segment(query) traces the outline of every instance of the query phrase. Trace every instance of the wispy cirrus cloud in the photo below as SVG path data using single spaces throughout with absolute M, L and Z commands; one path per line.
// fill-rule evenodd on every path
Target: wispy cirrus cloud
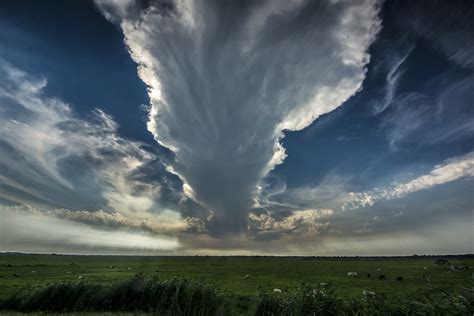
M 0 158 L 0 198 L 11 203 L 36 205 L 46 209 L 66 209 L 93 212 L 103 209 L 108 213 L 119 214 L 141 220 L 168 210 L 159 205 L 161 186 L 159 181 L 144 181 L 141 177 L 144 168 L 151 164 L 156 164 L 158 158 L 154 152 L 143 144 L 125 139 L 118 135 L 117 125 L 109 115 L 98 109 L 85 118 L 80 118 L 69 105 L 56 98 L 46 96 L 43 92 L 47 82 L 45 78 L 32 76 L 4 61 L 0 59 L 0 147 L 2 151 Z M 97 213 L 92 216 L 105 215 L 105 213 Z M 173 213 L 179 217 L 179 213 Z
M 410 3 L 407 7 L 407 3 L 403 4 L 400 9 L 406 12 L 405 18 L 412 30 L 416 34 L 433 42 L 434 46 L 446 55 L 449 60 L 456 64 L 466 68 L 474 69 L 474 44 L 471 39 L 474 34 L 474 25 L 472 21 L 474 15 L 474 11 L 472 5 L 469 1 L 460 1 L 455 4 L 449 1 L 441 1 L 434 3 Z
M 285 130 L 300 131 L 322 115 L 336 109 L 361 88 L 370 56 L 367 51 L 382 26 L 378 16 L 380 5 L 377 1 L 348 2 L 340 1 L 271 1 L 239 3 L 228 1 L 175 1 L 166 6 L 159 2 L 141 11 L 139 7 L 126 5 L 122 2 L 97 0 L 97 4 L 108 18 L 119 23 L 132 57 L 137 64 L 140 77 L 147 84 L 150 101 L 148 129 L 159 143 L 174 152 L 175 160 L 168 168 L 182 179 L 185 193 L 209 211 L 207 225 L 211 234 L 220 235 L 246 230 L 248 211 L 254 206 L 258 193 L 257 186 L 264 176 L 287 157 L 281 142 Z
M 417 92 L 404 93 L 397 96 L 393 102 L 391 111 L 383 121 L 382 128 L 386 131 L 389 144 L 393 150 L 403 149 L 413 143 L 419 146 L 441 143 L 451 143 L 458 140 L 468 139 L 474 135 L 474 118 L 472 104 L 472 99 L 474 95 L 474 77 L 472 74 L 452 81 L 450 84 L 445 84 L 445 77 L 441 76 L 432 80 L 432 84 L 439 85 L 439 88 L 429 93 Z
M 441 164 L 434 167 L 428 174 L 422 175 L 410 181 L 402 183 L 398 183 L 392 186 L 385 188 L 377 188 L 366 192 L 356 193 L 350 192 L 347 200 L 342 207 L 344 209 L 355 209 L 361 207 L 373 206 L 376 202 L 380 201 L 396 199 L 415 192 L 428 189 L 440 185 L 461 179 L 474 177 L 474 151 L 462 156 L 451 158 Z
M 400 79 L 403 74 L 402 66 L 413 50 L 415 46 L 409 46 L 403 49 L 398 54 L 393 54 L 396 56 L 390 56 L 391 59 L 388 62 L 386 61 L 388 69 L 385 78 L 386 81 L 384 89 L 384 95 L 383 100 L 377 100 L 373 105 L 373 114 L 377 115 L 381 113 L 387 109 L 391 104 L 396 94 L 396 91 L 399 84 Z

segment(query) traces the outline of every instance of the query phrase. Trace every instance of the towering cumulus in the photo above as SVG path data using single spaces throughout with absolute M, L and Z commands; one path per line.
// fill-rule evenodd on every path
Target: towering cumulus
M 280 142 L 286 130 L 302 130 L 320 116 L 337 108 L 361 88 L 369 58 L 368 49 L 382 26 L 378 16 L 380 5 L 377 1 L 309 1 L 299 0 L 265 1 L 197 0 L 153 1 L 149 3 L 115 0 L 97 0 L 97 5 L 108 19 L 120 26 L 132 58 L 138 65 L 139 76 L 147 84 L 150 101 L 147 127 L 157 142 L 174 153 L 174 159 L 167 168 L 182 178 L 184 194 L 204 207 L 209 212 L 203 219 L 209 232 L 215 236 L 245 231 L 247 224 L 248 212 L 257 202 L 259 181 L 286 158 L 285 151 Z

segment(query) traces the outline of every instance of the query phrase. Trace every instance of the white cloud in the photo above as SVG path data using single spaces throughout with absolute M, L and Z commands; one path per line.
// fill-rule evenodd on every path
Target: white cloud
M 414 92 L 401 94 L 393 100 L 390 115 L 385 118 L 382 126 L 387 132 L 388 141 L 393 150 L 405 149 L 414 145 L 422 146 L 440 143 L 451 143 L 456 141 L 469 139 L 474 133 L 474 125 L 472 101 L 474 94 L 474 78 L 472 74 L 453 80 L 446 85 L 446 76 L 450 73 L 445 73 L 430 80 L 429 84 L 437 88 L 429 94 Z
M 258 192 L 257 187 L 262 178 L 276 165 L 282 163 L 286 156 L 284 149 L 280 143 L 284 130 L 301 130 L 320 116 L 338 107 L 361 88 L 370 56 L 366 52 L 382 26 L 378 16 L 380 4 L 375 1 L 338 2 L 334 1 L 270 1 L 246 4 L 229 2 L 225 10 L 221 1 L 191 1 L 181 0 L 176 2 L 175 10 L 163 13 L 163 8 L 149 8 L 140 15 L 115 13 L 115 18 L 119 21 L 132 57 L 137 64 L 140 77 L 147 84 L 150 101 L 148 128 L 158 142 L 174 152 L 176 159 L 173 169 L 185 183 L 186 192 L 199 203 L 214 213 L 213 233 L 220 234 L 242 230 L 246 227 L 247 215 Z M 107 16 L 121 10 L 123 6 L 98 0 L 98 4 Z
M 423 175 L 405 183 L 399 183 L 387 188 L 377 188 L 367 192 L 357 193 L 350 192 L 347 201 L 344 202 L 343 209 L 353 209 L 361 207 L 373 206 L 376 202 L 386 200 L 396 199 L 417 191 L 428 189 L 435 186 L 451 182 L 463 178 L 474 177 L 474 151 L 462 156 L 452 158 L 447 160 L 442 164 L 434 167 L 429 174 Z
M 86 211 L 81 211 L 77 210 L 73 211 L 66 209 L 53 209 L 44 212 L 46 215 L 77 222 L 103 227 L 132 228 L 138 230 L 145 230 L 156 234 L 169 235 L 176 235 L 187 228 L 186 219 L 183 220 L 178 213 L 171 211 L 165 211 L 160 213 L 160 214 L 144 218 L 136 217 L 129 217 L 117 212 L 110 213 L 100 210 L 92 212 Z
M 93 227 L 85 224 L 50 216 L 41 211 L 24 206 L 16 207 L 0 206 L 0 212 L 2 216 L 0 223 L 0 251 L 51 252 L 76 253 L 137 253 L 145 253 L 165 251 L 171 251 L 177 249 L 180 245 L 175 237 L 168 237 L 121 229 L 112 229 Z
M 381 102 L 377 101 L 374 105 L 374 114 L 378 114 L 381 113 L 390 106 L 394 98 L 396 91 L 398 87 L 399 81 L 403 73 L 401 67 L 405 61 L 409 56 L 413 50 L 415 46 L 411 46 L 403 50 L 400 54 L 401 56 L 392 57 L 390 61 L 389 69 L 386 75 L 385 93 L 384 98 Z
M 143 167 L 157 159 L 155 154 L 145 149 L 141 143 L 128 140 L 119 136 L 117 130 L 118 126 L 110 116 L 97 108 L 87 119 L 79 118 L 69 105 L 56 98 L 47 97 L 43 92 L 47 82 L 45 78 L 35 78 L 0 59 L 0 151 L 0 198 L 12 202 L 60 208 L 97 210 L 103 208 L 112 213 L 119 213 L 131 218 L 142 219 L 157 216 L 162 210 L 157 204 L 160 194 L 160 187 L 157 183 L 145 182 L 134 176 Z
M 249 223 L 251 227 L 261 233 L 285 233 L 294 234 L 297 236 L 304 234 L 317 234 L 322 227 L 325 227 L 330 223 L 326 220 L 322 221 L 320 220 L 326 218 L 334 214 L 333 210 L 329 209 L 313 210 L 315 209 L 309 209 L 305 210 L 294 211 L 291 215 L 280 219 L 275 218 L 270 212 L 259 214 L 249 213 Z

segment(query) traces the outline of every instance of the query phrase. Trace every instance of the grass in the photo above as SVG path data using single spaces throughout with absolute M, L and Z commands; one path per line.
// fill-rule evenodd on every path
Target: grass
M 322 282 L 327 283 L 327 298 L 319 297 L 317 303 L 328 311 L 335 307 L 341 315 L 352 309 L 374 308 L 378 304 L 386 310 L 393 308 L 394 315 L 401 302 L 412 309 L 421 308 L 441 307 L 447 304 L 455 311 L 456 304 L 467 305 L 455 300 L 460 295 L 470 301 L 473 283 L 473 269 L 458 269 L 454 271 L 448 266 L 435 264 L 435 259 L 427 257 L 387 258 L 326 258 L 322 259 L 263 257 L 147 257 L 19 255 L 0 255 L 0 303 L 5 301 L 21 289 L 28 288 L 29 292 L 20 296 L 22 300 L 35 293 L 47 301 L 52 294 L 78 290 L 79 283 L 95 288 L 94 293 L 116 293 L 118 287 L 129 285 L 138 273 L 147 285 L 173 284 L 173 288 L 194 288 L 196 293 L 208 293 L 217 307 L 223 301 L 225 306 L 231 308 L 235 313 L 254 314 L 265 314 L 265 308 L 275 315 L 301 314 L 303 306 L 313 311 L 320 307 L 311 305 L 312 290 Z M 474 257 L 461 257 L 449 260 L 455 266 L 474 266 Z M 369 301 L 363 299 L 362 290 L 376 291 L 377 300 Z M 132 302 L 129 309 L 120 309 L 126 311 L 135 310 L 137 305 L 149 306 Z M 357 278 L 346 277 L 349 271 L 359 272 Z M 275 288 L 283 290 L 281 295 L 272 293 Z M 383 273 L 387 280 L 380 280 L 376 277 Z M 397 276 L 403 276 L 404 281 L 396 281 Z M 305 303 L 304 298 L 310 299 Z M 101 311 L 107 309 L 96 308 Z
M 106 284 L 82 282 L 70 283 L 72 282 L 53 284 L 42 288 L 31 290 L 26 289 L 19 292 L 2 303 L 3 310 L 14 310 L 24 312 L 46 311 L 51 312 L 97 311 L 128 312 L 140 311 L 171 315 L 213 315 L 224 314 L 225 308 L 222 298 L 218 296 L 214 289 L 194 280 L 174 279 L 161 281 L 156 278 L 148 279 L 139 274 L 128 280 L 113 284 Z
M 249 311 L 249 315 L 353 315 L 472 315 L 474 311 L 474 297 L 472 288 L 465 288 L 460 290 L 456 295 L 445 293 L 438 293 L 412 299 L 392 299 L 388 300 L 382 297 L 364 298 L 360 298 L 349 300 L 343 300 L 334 295 L 330 288 L 316 289 L 313 287 L 302 287 L 299 291 L 286 295 L 272 295 L 264 294 L 259 296 Z

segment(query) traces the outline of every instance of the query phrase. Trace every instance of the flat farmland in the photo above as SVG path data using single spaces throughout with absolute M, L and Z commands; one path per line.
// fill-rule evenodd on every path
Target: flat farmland
M 274 289 L 279 289 L 284 293 L 296 292 L 305 284 L 317 288 L 323 283 L 339 298 L 343 300 L 361 299 L 364 290 L 374 292 L 378 296 L 390 301 L 421 298 L 434 293 L 446 293 L 454 295 L 463 288 L 473 288 L 474 257 L 470 256 L 450 257 L 448 263 L 440 264 L 435 257 L 416 257 L 378 258 L 356 257 L 346 258 L 284 257 L 214 257 L 198 256 L 176 257 L 95 256 L 2 254 L 0 258 L 0 302 L 5 300 L 20 290 L 27 288 L 32 289 L 63 282 L 75 283 L 80 282 L 111 284 L 127 280 L 138 274 L 163 280 L 178 278 L 198 280 L 215 288 L 219 295 L 243 304 L 258 293 L 273 293 Z M 349 277 L 347 272 L 357 272 L 357 277 Z M 404 279 L 396 281 L 400 276 Z

